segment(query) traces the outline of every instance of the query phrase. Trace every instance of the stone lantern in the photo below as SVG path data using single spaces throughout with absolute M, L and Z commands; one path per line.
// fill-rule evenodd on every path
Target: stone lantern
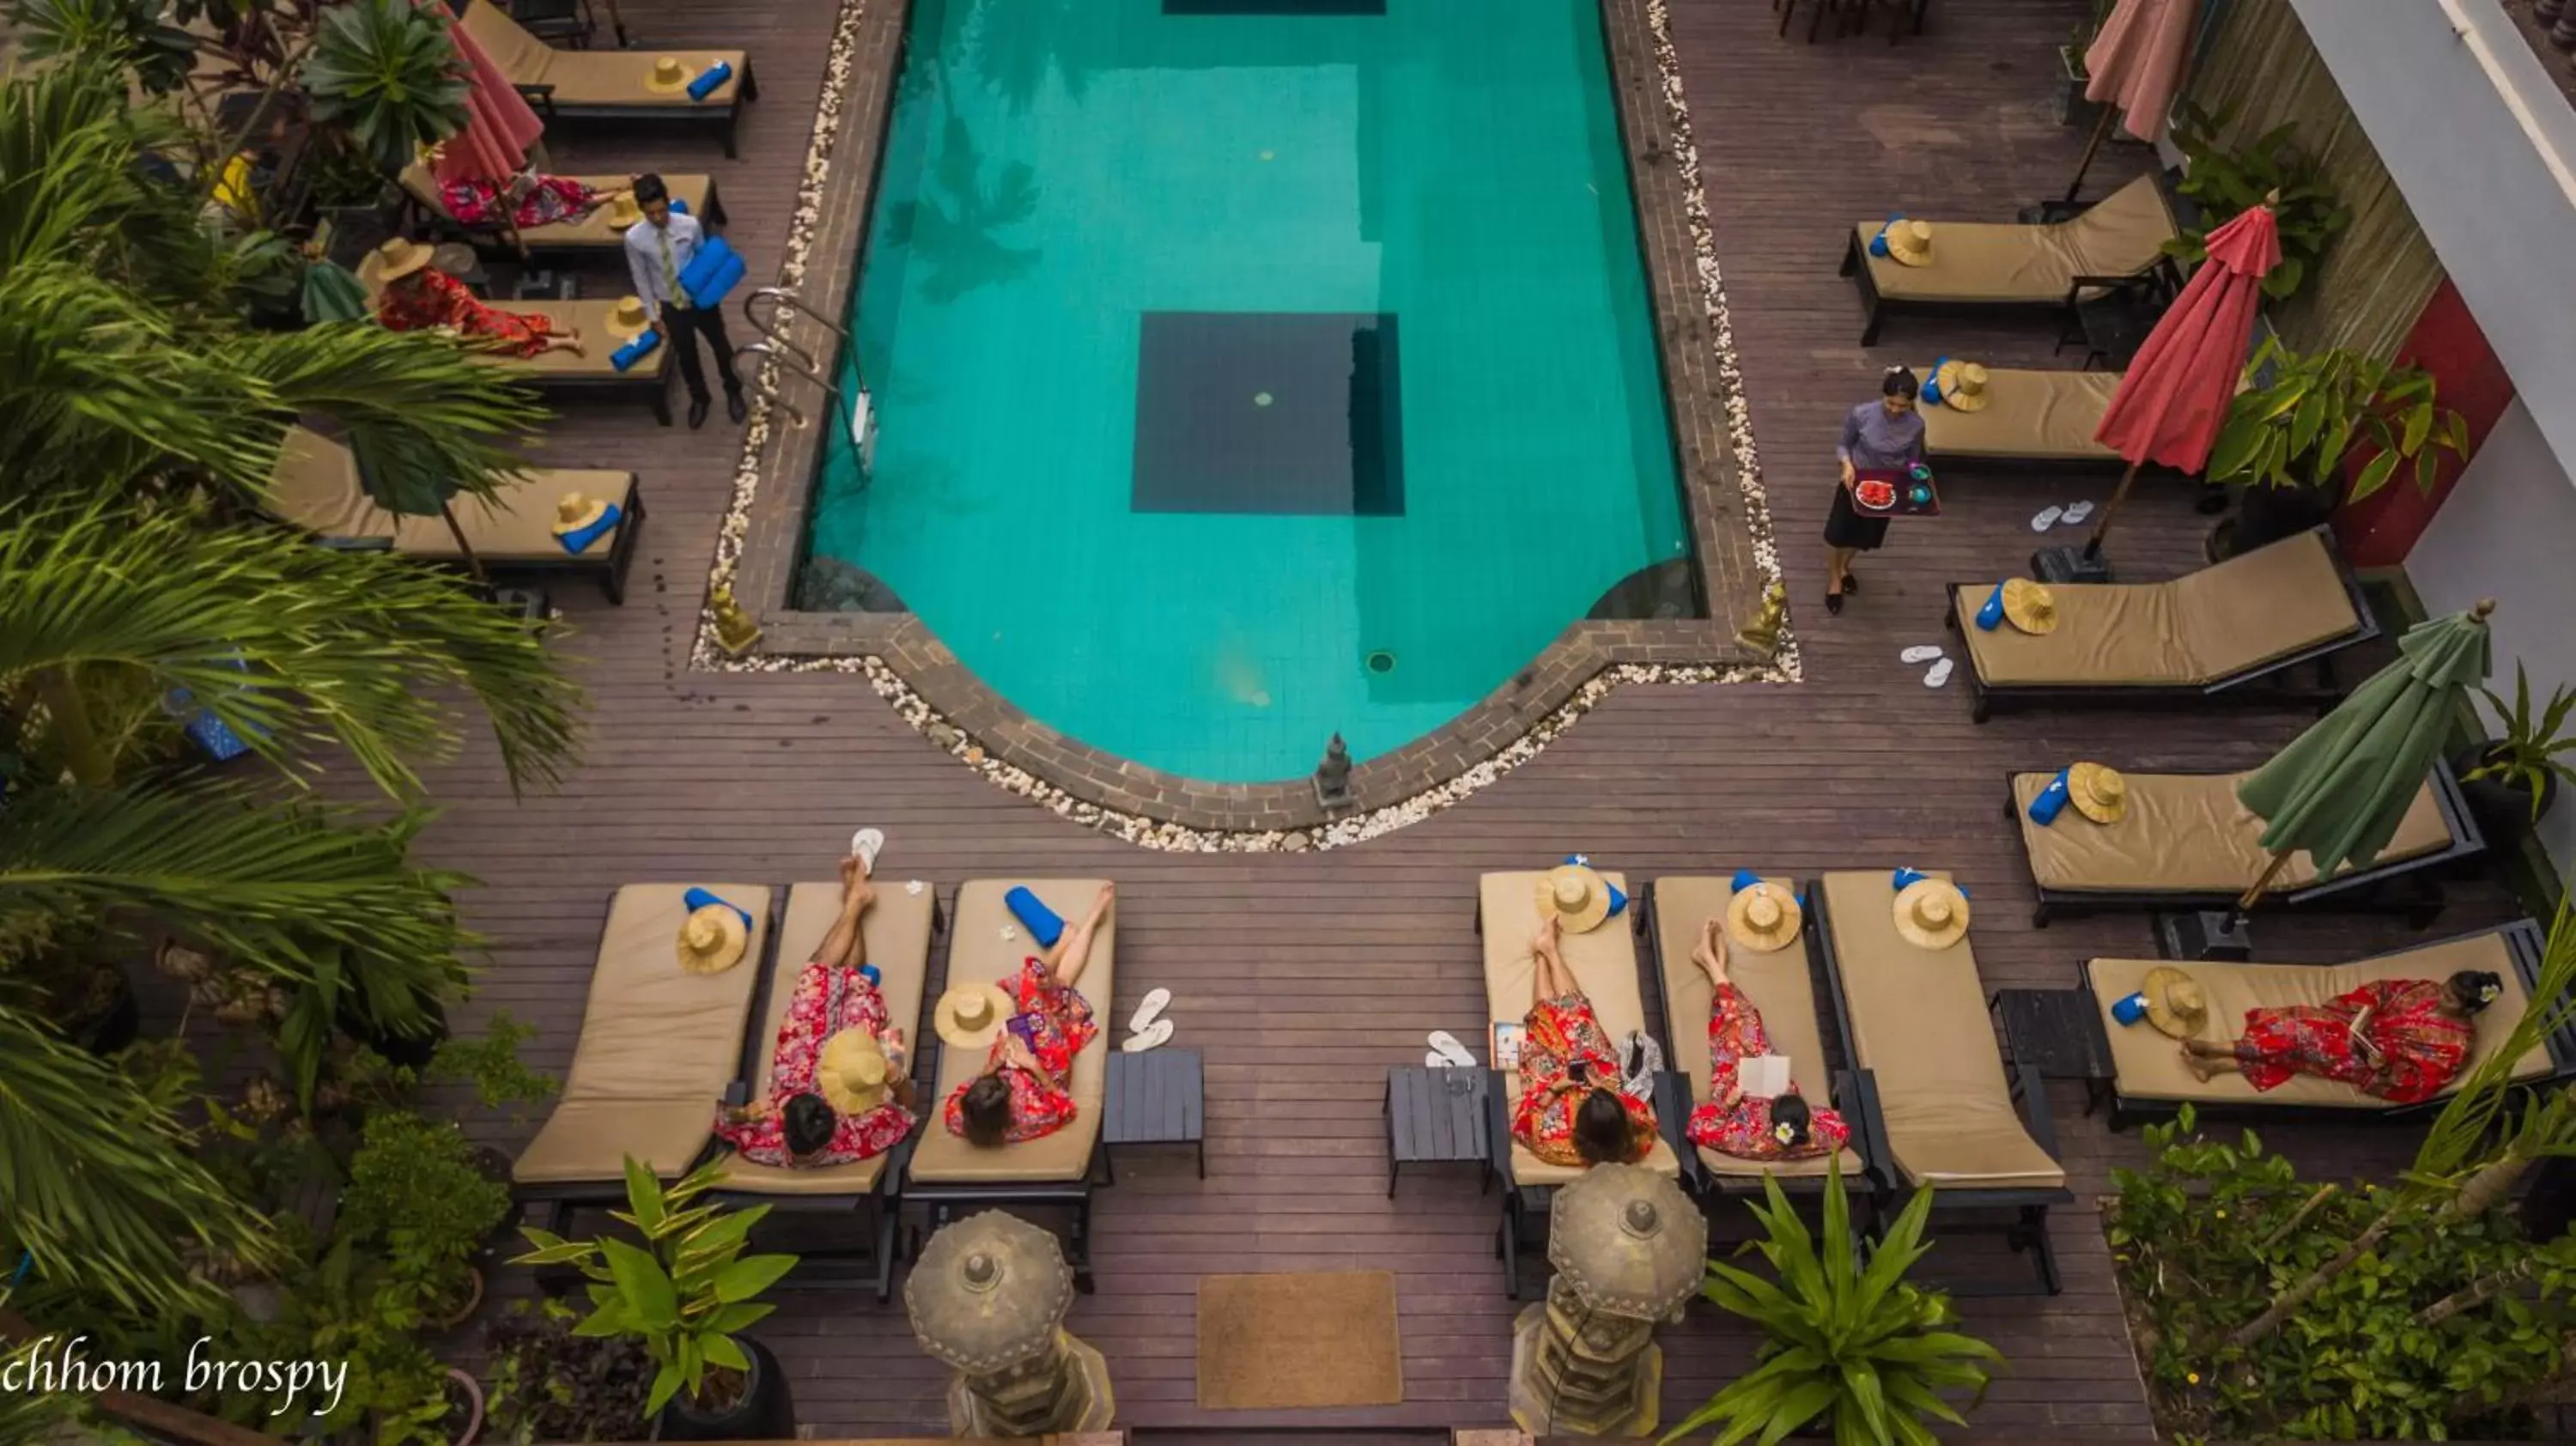
M 1555 1271 L 1545 1302 L 1526 1307 L 1516 1321 L 1508 1406 L 1515 1423 L 1533 1436 L 1564 1434 L 1651 1436 L 1658 1422 L 1662 1356 L 1652 1337 L 1656 1323 L 1675 1318 L 1704 1278 L 1708 1230 L 1706 1219 L 1672 1180 L 1640 1166 L 1609 1164 L 1594 1167 L 1554 1196 L 1548 1257 Z
M 948 1395 L 951 1430 L 958 1437 L 1008 1438 L 1103 1430 L 1111 1420 L 1115 1402 L 1101 1352 L 1065 1332 L 1061 1325 L 1074 1297 L 1073 1274 L 1053 1233 L 997 1210 L 975 1215 L 942 1228 L 929 1242 L 905 1283 L 905 1305 L 921 1348 L 957 1371 Z

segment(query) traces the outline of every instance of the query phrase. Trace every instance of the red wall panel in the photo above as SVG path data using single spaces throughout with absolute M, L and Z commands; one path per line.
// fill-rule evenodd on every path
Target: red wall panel
M 2433 490 L 2428 494 L 2415 486 L 2411 467 L 2402 468 L 2376 496 L 2338 510 L 2334 526 L 2345 550 L 2356 566 L 2391 566 L 2403 561 L 2515 395 L 2514 386 L 2455 287 L 2446 279 L 2431 297 L 2399 352 L 2398 361 L 2423 367 L 2435 377 L 2439 405 L 2460 411 L 2467 426 L 2470 447 L 2467 457 L 2442 456 Z M 2368 458 L 2356 455 L 2347 472 L 2355 475 Z

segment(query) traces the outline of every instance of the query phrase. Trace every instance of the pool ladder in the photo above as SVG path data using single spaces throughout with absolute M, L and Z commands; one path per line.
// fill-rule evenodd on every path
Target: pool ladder
M 845 351 L 852 342 L 846 330 L 803 302 L 788 287 L 772 286 L 756 289 L 744 299 L 743 308 L 747 322 L 760 338 L 736 348 L 735 358 L 760 357 L 780 363 L 816 385 L 833 401 L 847 427 L 847 434 L 858 451 L 862 479 L 871 468 L 876 437 L 873 410 L 863 379 L 854 406 L 835 381 L 825 375 L 813 353 L 788 338 L 778 324 L 780 307 L 791 308 L 837 338 Z M 770 374 L 764 371 L 759 395 L 785 412 L 800 430 L 808 424 L 804 412 L 780 394 Z M 765 317 L 759 306 L 764 300 L 773 304 Z

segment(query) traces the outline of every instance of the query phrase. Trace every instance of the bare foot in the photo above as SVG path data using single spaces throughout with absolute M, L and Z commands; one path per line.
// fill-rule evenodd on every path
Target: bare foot
M 1551 909 L 1543 917 L 1534 936 L 1533 949 L 1552 953 L 1561 941 L 1562 927 L 1562 917 Z
M 1713 984 L 1727 982 L 1728 942 L 1719 919 L 1712 916 L 1704 921 L 1699 947 L 1694 950 L 1692 958 L 1709 976 Z
M 2186 1069 L 2198 1080 L 2205 1083 L 2213 1077 L 2215 1070 L 2211 1062 L 2192 1049 L 2186 1041 L 2181 1050 L 2182 1057 Z
M 1115 899 L 1116 885 L 1112 882 L 1103 884 L 1095 897 L 1087 922 L 1095 926 L 1108 916 Z
M 876 895 L 872 886 L 862 879 L 854 883 L 847 895 L 848 905 L 853 913 L 863 913 L 872 903 Z
M 837 866 L 838 875 L 842 883 L 845 898 L 849 895 L 863 875 L 864 862 L 857 855 L 851 855 L 840 861 Z

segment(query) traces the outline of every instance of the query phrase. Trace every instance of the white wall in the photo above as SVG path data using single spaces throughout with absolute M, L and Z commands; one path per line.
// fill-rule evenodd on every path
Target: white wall
M 2492 624 L 2496 671 L 2491 686 L 2510 700 L 2516 661 L 2527 667 L 2536 701 L 2561 684 L 2576 681 L 2576 485 L 2554 457 L 2523 400 L 2515 400 L 2492 431 L 2405 561 L 2406 570 L 2428 611 L 2436 615 L 2466 609 L 2485 596 L 2499 600 Z M 2543 841 L 2564 878 L 2576 879 L 2576 792 L 2562 789 L 2560 800 L 2542 824 Z
M 2535 401 L 2537 425 L 2563 486 L 2576 467 L 2576 313 L 2570 309 L 2570 238 L 2575 236 L 2576 114 L 2495 0 L 2291 0 L 2292 5 L 2518 391 Z M 2550 565 L 2563 569 L 2576 554 L 2562 549 Z M 2576 545 L 2576 529 L 2557 533 L 2562 542 Z

